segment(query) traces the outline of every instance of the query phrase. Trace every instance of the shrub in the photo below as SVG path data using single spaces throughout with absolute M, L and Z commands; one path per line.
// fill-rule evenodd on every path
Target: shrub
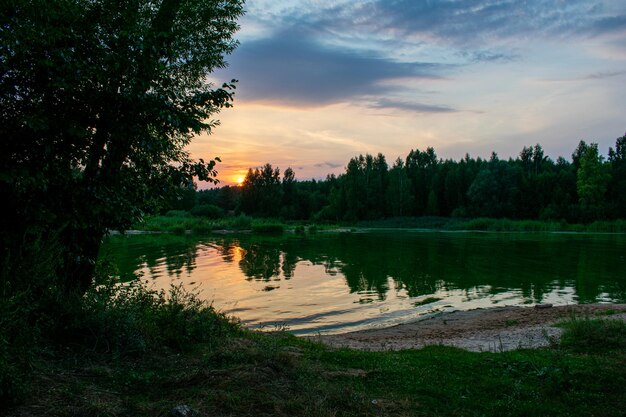
M 190 213 L 186 211 L 182 210 L 170 210 L 165 213 L 166 218 L 167 217 L 189 217 L 190 215 Z
M 85 293 L 80 313 L 74 316 L 74 320 L 69 326 L 65 340 L 73 340 L 76 346 L 85 347 L 94 352 L 101 353 L 110 353 L 116 356 L 130 356 L 151 351 L 157 351 L 165 347 L 182 351 L 198 343 L 216 344 L 226 335 L 237 333 L 240 329 L 239 325 L 222 314 L 216 312 L 212 306 L 201 300 L 194 294 L 186 292 L 179 286 L 172 286 L 169 292 L 152 290 L 140 281 L 121 284 L 114 278 L 106 278 L 103 283 Z
M 190 212 L 192 216 L 200 217 L 204 217 L 212 219 L 216 219 L 224 217 L 224 211 L 219 207 L 215 205 L 209 204 L 204 204 L 202 205 L 198 205 L 193 207 Z
M 62 302 L 70 303 L 72 299 L 61 296 L 60 286 L 55 274 L 61 255 L 60 248 L 54 236 L 47 239 L 40 238 L 34 232 L 20 249 L 19 253 L 0 253 L 0 337 L 0 404 L 12 405 L 20 401 L 27 393 L 27 382 L 34 363 L 41 350 L 42 329 L 53 329 L 56 318 L 62 316 Z
M 586 319 L 573 319 L 563 324 L 565 330 L 561 338 L 561 347 L 577 352 L 586 353 L 600 353 L 615 350 L 626 350 L 626 322 L 619 320 L 593 319 L 584 318 Z
M 260 224 L 256 224 L 252 225 L 252 230 L 254 233 L 275 234 L 282 234 L 284 231 L 284 226 L 281 224 L 262 223 Z
M 236 230 L 246 230 L 251 228 L 252 222 L 252 218 L 243 214 L 240 214 L 240 215 L 233 218 L 230 222 L 230 227 Z

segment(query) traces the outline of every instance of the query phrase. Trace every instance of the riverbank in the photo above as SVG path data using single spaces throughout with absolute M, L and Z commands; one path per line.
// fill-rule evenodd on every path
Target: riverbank
M 347 348 L 371 351 L 383 351 L 407 349 L 418 349 L 432 345 L 451 346 L 474 352 L 500 352 L 518 349 L 539 348 L 557 344 L 564 330 L 559 324 L 567 320 L 586 318 L 608 317 L 612 319 L 626 321 L 626 304 L 584 304 L 563 306 L 539 305 L 532 307 L 501 307 L 444 313 L 412 322 L 385 328 L 375 329 L 332 335 L 322 335 L 309 338 L 335 348 Z
M 179 341 L 197 315 L 203 323 L 215 313 L 200 307 L 186 308 L 182 298 L 147 305 L 140 290 L 139 295 L 120 305 L 98 305 L 95 315 L 87 318 L 97 344 L 52 345 L 33 361 L 26 395 L 11 408 L 0 408 L 0 414 L 14 417 L 33 416 L 197 416 L 398 416 L 569 416 L 622 416 L 626 397 L 623 364 L 626 360 L 626 325 L 620 319 L 626 305 L 609 305 L 543 309 L 515 308 L 491 309 L 452 313 L 422 322 L 381 330 L 377 337 L 386 337 L 384 332 L 430 333 L 430 339 L 466 336 L 472 331 L 502 330 L 503 326 L 519 328 L 565 319 L 562 340 L 554 339 L 548 347 L 540 349 L 477 353 L 438 344 L 417 349 L 378 352 L 334 347 L 290 335 L 286 332 L 258 333 L 239 328 L 235 323 L 217 315 L 218 327 L 206 328 L 207 333 Z M 147 345 L 115 346 L 110 343 L 123 336 L 133 341 L 149 328 L 161 334 L 164 322 L 156 328 L 152 322 L 155 318 L 168 321 L 167 339 L 146 339 Z M 124 326 L 98 328 L 114 318 L 125 319 Z M 583 314 L 577 320 L 570 314 Z M 192 414 L 176 414 L 182 410 Z M 130 311 L 135 318 L 129 322 Z
M 279 219 L 255 218 L 243 215 L 225 217 L 214 219 L 192 215 L 186 212 L 174 212 L 161 216 L 148 216 L 141 222 L 135 224 L 132 228 L 137 231 L 164 232 L 179 234 L 190 233 L 196 234 L 234 232 L 244 233 L 279 234 L 286 232 L 301 234 L 323 231 L 336 231 L 343 232 L 386 229 L 447 231 L 519 232 L 609 233 L 626 233 L 626 220 L 598 221 L 587 224 L 571 224 L 561 221 L 518 220 L 485 218 L 470 219 L 435 217 L 397 217 L 378 220 L 356 222 L 320 223 L 305 221 L 295 221 L 285 222 Z

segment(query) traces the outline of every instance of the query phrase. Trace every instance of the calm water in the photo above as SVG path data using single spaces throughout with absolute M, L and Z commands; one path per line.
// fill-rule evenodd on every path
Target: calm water
M 389 325 L 439 311 L 495 306 L 546 303 L 562 304 L 600 302 L 626 302 L 626 235 L 616 235 L 441 233 L 392 232 L 321 234 L 305 237 L 289 235 L 280 237 L 239 236 L 235 237 L 152 235 L 112 236 L 106 241 L 102 251 L 116 262 L 122 276 L 130 278 L 135 275 L 158 288 L 167 288 L 173 283 L 199 292 L 201 297 L 211 301 L 218 310 L 237 316 L 248 326 L 270 328 L 285 326 L 296 334 L 308 334 L 338 332 Z

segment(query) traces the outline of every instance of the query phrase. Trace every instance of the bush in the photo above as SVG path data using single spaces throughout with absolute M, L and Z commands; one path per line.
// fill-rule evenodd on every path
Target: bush
M 74 335 L 79 336 L 78 344 L 82 346 L 90 346 L 93 351 L 111 353 L 117 356 L 133 355 L 166 347 L 182 351 L 197 343 L 215 344 L 227 334 L 235 334 L 240 326 L 214 310 L 212 306 L 201 300 L 195 295 L 184 291 L 181 287 L 172 286 L 169 292 L 151 290 L 139 281 L 126 284 L 118 284 L 110 278 L 106 283 L 91 290 L 85 295 L 82 314 L 78 315 L 72 327 Z
M 251 228 L 252 222 L 252 218 L 248 216 L 241 214 L 240 215 L 233 218 L 230 222 L 230 226 L 232 229 L 239 230 L 246 230 Z
M 255 224 L 252 226 L 252 230 L 254 233 L 275 234 L 282 234 L 284 231 L 284 226 L 281 224 L 262 223 L 260 224 Z
M 216 219 L 224 217 L 224 211 L 219 207 L 215 205 L 209 204 L 205 204 L 201 205 L 198 205 L 192 208 L 190 212 L 192 216 L 200 217 L 204 217 L 212 219 Z
M 19 253 L 0 253 L 0 315 L 0 404 L 12 405 L 20 401 L 27 393 L 27 382 L 36 360 L 41 351 L 42 329 L 49 330 L 54 328 L 56 318 L 63 316 L 62 302 L 71 302 L 71 300 L 62 296 L 55 273 L 61 256 L 60 247 L 54 237 L 43 239 L 34 233 L 20 249 Z
M 190 215 L 190 213 L 186 211 L 182 210 L 170 210 L 165 213 L 166 218 L 167 217 L 189 217 Z
M 116 357 L 128 356 L 148 352 L 157 352 L 165 347 L 181 351 L 200 343 L 214 345 L 229 336 L 237 334 L 241 329 L 238 323 L 215 311 L 212 306 L 176 286 L 168 293 L 149 289 L 139 281 L 123 284 L 111 277 L 117 275 L 110 264 L 99 262 L 96 275 L 102 278 L 83 295 L 63 292 L 55 275 L 57 261 L 61 256 L 57 247 L 36 242 L 25 246 L 15 258 L 0 253 L 2 264 L 0 272 L 0 401 L 1 407 L 15 405 L 28 395 L 31 373 L 44 361 L 43 356 L 60 352 L 63 357 L 73 350 L 82 356 L 86 354 L 110 354 Z
M 626 322 L 619 320 L 591 319 L 573 319 L 563 324 L 565 329 L 560 342 L 562 348 L 582 353 L 599 353 L 616 350 L 626 350 Z

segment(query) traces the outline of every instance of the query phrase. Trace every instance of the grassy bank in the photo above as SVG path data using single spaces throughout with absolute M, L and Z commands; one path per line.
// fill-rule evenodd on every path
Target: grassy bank
M 604 233 L 626 233 L 626 220 L 598 221 L 588 224 L 570 224 L 563 221 L 559 222 L 551 221 L 498 219 L 488 218 L 465 219 L 437 217 L 399 217 L 373 221 L 365 221 L 357 223 L 358 227 L 379 228 L 405 228 L 460 231 L 522 232 L 581 232 Z
M 573 320 L 567 323 L 563 342 L 548 349 L 515 351 L 506 353 L 473 353 L 441 346 L 396 352 L 368 352 L 330 349 L 283 332 L 260 334 L 249 332 L 196 299 L 175 289 L 170 294 L 154 293 L 140 286 L 120 287 L 106 283 L 98 289 L 88 293 L 80 305 L 80 312 L 69 313 L 53 333 L 40 327 L 36 345 L 19 347 L 30 352 L 26 367 L 15 370 L 12 380 L 3 373 L 2 411 L 10 416 L 126 416 L 163 416 L 176 405 L 187 405 L 201 416 L 218 415 L 241 416 L 547 416 L 622 416 L 626 400 L 624 365 L 626 361 L 626 324 L 601 318 Z M 4 353 L 4 365 L 16 359 Z
M 355 223 L 321 224 L 306 222 L 292 222 L 286 223 L 278 219 L 258 219 L 243 215 L 225 217 L 216 219 L 194 216 L 185 212 L 172 212 L 168 215 L 147 217 L 141 222 L 136 224 L 132 227 L 137 230 L 165 232 L 182 234 L 191 232 L 197 234 L 210 233 L 217 230 L 246 231 L 256 233 L 282 233 L 289 230 L 296 231 L 334 229 L 347 227 L 354 228 L 389 228 L 458 231 L 517 232 L 625 233 L 626 233 L 626 220 L 598 221 L 588 224 L 571 224 L 561 221 L 516 220 L 485 218 L 468 219 L 437 217 L 397 217 L 379 220 L 363 221 Z
M 161 216 L 148 216 L 142 221 L 135 224 L 132 228 L 136 230 L 182 234 L 186 233 L 203 234 L 221 230 L 238 231 L 244 231 L 258 233 L 282 233 L 287 226 L 279 221 L 271 219 L 254 219 L 248 216 L 242 215 L 212 219 L 204 217 L 194 216 L 185 212 L 173 212 L 169 214 Z

